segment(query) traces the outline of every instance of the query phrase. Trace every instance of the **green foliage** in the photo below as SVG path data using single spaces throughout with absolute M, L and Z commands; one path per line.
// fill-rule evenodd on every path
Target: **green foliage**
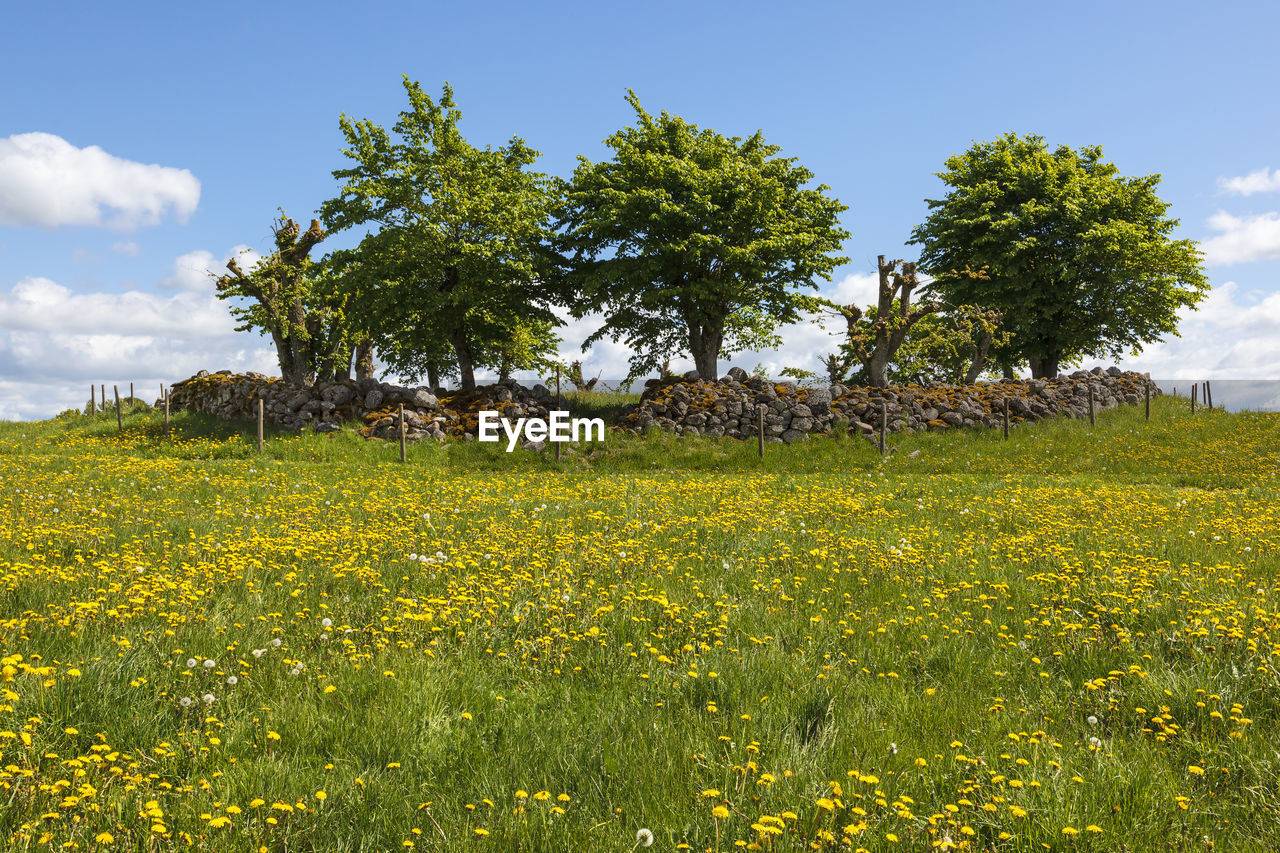
M 923 316 L 913 324 L 887 365 L 887 376 L 890 384 L 971 384 L 987 369 L 989 352 L 1008 341 L 1008 333 L 1002 331 L 998 313 L 966 305 Z M 873 306 L 851 324 L 849 335 L 864 341 L 873 340 L 875 324 L 879 318 L 878 308 Z M 830 357 L 835 363 L 850 366 L 858 364 L 853 345 L 845 340 L 839 354 Z M 842 376 L 855 384 L 867 384 L 866 369 L 860 365 Z M 899 310 L 895 302 L 894 313 Z
M 579 289 L 574 314 L 603 313 L 606 322 L 586 343 L 607 337 L 633 348 L 632 377 L 656 370 L 674 353 L 690 353 L 702 378 L 715 378 L 717 358 L 739 350 L 777 345 L 776 326 L 797 320 L 815 301 L 801 292 L 848 259 L 834 255 L 847 235 L 836 219 L 845 207 L 825 194 L 829 187 L 803 188 L 813 176 L 757 133 L 745 140 L 702 129 L 664 111 L 657 119 L 643 109 L 633 91 L 627 94 L 638 121 L 605 139 L 615 156 L 598 164 L 579 157 L 559 223 L 569 279 Z
M 1030 360 L 1034 375 L 1054 375 L 1061 363 L 1084 357 L 1117 357 L 1176 330 L 1176 310 L 1197 305 L 1209 289 L 1193 242 L 1170 238 L 1179 221 L 1165 217 L 1168 206 L 1155 193 L 1159 175 L 1124 179 L 1114 165 L 1103 160 L 1101 146 L 1049 150 L 1040 136 L 1019 137 L 1011 133 L 991 142 L 977 143 L 963 154 L 948 158 L 939 176 L 951 189 L 944 199 L 927 201 L 932 212 L 923 224 L 914 228 L 912 242 L 922 244 L 921 267 L 938 278 L 927 290 L 953 304 L 971 304 L 1001 310 L 1012 340 L 1004 360 Z M 990 268 L 989 280 L 945 274 L 962 266 Z
M 283 379 L 302 386 L 348 374 L 354 333 L 350 326 L 347 309 L 348 295 L 325 267 L 310 260 L 310 251 L 327 236 L 316 219 L 305 233 L 282 210 L 273 227 L 276 250 L 245 272 L 235 257 L 226 264 L 230 273 L 215 280 L 217 298 L 248 300 L 230 307 L 230 313 L 239 323 L 237 331 L 256 330 L 273 338 Z
M 558 322 L 549 307 L 562 297 L 548 284 L 545 248 L 550 213 L 558 198 L 554 180 L 528 169 L 539 155 L 516 136 L 503 147 L 480 149 L 468 144 L 457 129 L 461 116 L 447 83 L 437 103 L 406 77 L 403 84 L 411 104 L 392 129 L 397 138 L 370 121 L 339 120 L 353 166 L 333 172 L 342 185 L 339 196 L 323 204 L 321 214 L 333 230 L 377 226 L 343 262 L 360 268 L 358 282 L 376 326 L 373 332 L 385 361 L 394 368 L 418 366 L 424 372 L 445 367 L 444 346 L 450 348 L 464 388 L 474 387 L 474 367 L 507 362 L 536 365 L 556 343 L 549 333 Z

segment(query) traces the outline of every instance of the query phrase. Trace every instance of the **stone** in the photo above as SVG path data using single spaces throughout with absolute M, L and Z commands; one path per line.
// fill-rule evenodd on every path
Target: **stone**
M 382 404 L 383 396 L 381 390 L 377 388 L 373 388 L 364 395 L 363 405 L 365 409 L 370 410 L 376 409 Z
M 824 414 L 830 411 L 833 396 L 831 391 L 824 389 L 814 389 L 806 396 L 804 404 L 810 409 L 813 414 L 819 415 Z
M 354 397 L 354 391 L 346 385 L 338 384 L 328 386 L 321 391 L 321 397 L 324 401 L 332 404 L 336 406 L 341 406 L 350 402 Z
M 294 412 L 312 400 L 310 392 L 303 390 L 298 390 L 289 395 L 284 401 L 285 407 Z
M 737 367 L 731 367 L 728 372 L 728 376 L 735 381 L 740 382 L 745 382 L 749 377 L 747 373 L 744 369 Z
M 787 444 L 791 444 L 808 439 L 808 433 L 795 429 L 785 430 L 781 435 L 782 441 Z
M 410 401 L 412 405 L 418 408 L 433 409 L 437 408 L 439 404 L 439 400 L 435 395 L 425 388 L 418 388 L 414 390 Z

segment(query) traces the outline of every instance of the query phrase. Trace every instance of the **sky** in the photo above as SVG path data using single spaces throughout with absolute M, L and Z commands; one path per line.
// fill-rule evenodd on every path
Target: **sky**
M 10 3 L 0 39 L 0 419 L 35 420 L 87 402 L 89 383 L 136 384 L 149 400 L 166 384 L 208 368 L 280 373 L 268 337 L 238 331 L 209 276 L 236 252 L 266 252 L 278 207 L 305 224 L 339 187 L 331 172 L 344 167 L 340 114 L 390 127 L 406 105 L 402 74 L 434 93 L 452 83 L 468 142 L 497 146 L 518 135 L 541 154 L 538 170 L 567 177 L 579 158 L 606 159 L 605 137 L 635 119 L 624 97 L 632 88 L 648 112 L 667 111 L 728 136 L 757 132 L 808 169 L 845 205 L 846 263 L 819 291 L 842 302 L 873 302 L 876 255 L 913 260 L 919 247 L 904 245 L 945 187 L 936 176 L 948 156 L 1010 131 L 1043 136 L 1051 147 L 1098 144 L 1123 176 L 1162 175 L 1158 193 L 1181 223 L 1174 236 L 1200 241 L 1212 293 L 1180 323 L 1181 336 L 1153 343 L 1118 365 L 1168 379 L 1280 380 L 1280 28 L 1280 5 L 1263 2 L 884 3 L 716 2 L 374 3 L 306 3 Z M 721 365 L 818 368 L 818 358 L 836 348 L 831 334 L 807 322 L 785 328 L 779 350 L 739 354 Z M 561 328 L 561 355 L 608 379 L 626 375 L 627 350 L 608 341 L 579 350 L 597 323 L 591 318 Z M 321 248 L 351 245 L 353 236 L 342 233 Z

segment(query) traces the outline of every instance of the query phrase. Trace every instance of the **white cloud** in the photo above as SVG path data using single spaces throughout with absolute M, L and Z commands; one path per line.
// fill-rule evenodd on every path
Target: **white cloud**
M 197 293 L 214 293 L 214 278 L 226 273 L 226 262 L 233 257 L 238 258 L 241 268 L 247 272 L 253 269 L 262 259 L 261 255 L 246 245 L 238 245 L 218 258 L 208 250 L 197 250 L 183 254 L 175 259 L 171 272 L 159 282 L 162 289 L 183 291 Z
M 225 304 L 210 295 L 183 293 L 168 297 L 138 291 L 78 294 L 46 278 L 29 277 L 16 284 L 9 293 L 0 293 L 0 333 L 30 332 L 51 334 L 96 336 L 113 335 L 132 337 L 151 335 L 165 335 L 196 339 L 212 338 L 231 333 L 235 326 Z
M 1219 186 L 1229 192 L 1247 196 L 1261 192 L 1280 191 L 1280 170 L 1272 171 L 1265 167 L 1244 176 L 1225 178 L 1219 178 Z
M 0 138 L 0 226 L 22 226 L 101 225 L 124 230 L 156 224 L 169 215 L 183 223 L 195 209 L 200 196 L 200 183 L 188 170 L 134 162 L 108 154 L 96 145 L 79 149 L 56 135 L 36 132 Z
M 1273 212 L 1250 216 L 1237 217 L 1222 210 L 1208 219 L 1209 228 L 1223 233 L 1200 243 L 1200 249 L 1204 252 L 1206 265 L 1225 265 L 1280 257 L 1280 214 Z
M 47 418 L 66 408 L 81 406 L 88 400 L 88 384 L 135 384 L 144 400 L 158 395 L 160 382 L 172 383 L 203 369 L 253 370 L 278 374 L 278 363 L 268 338 L 236 332 L 226 304 L 208 293 L 182 292 L 169 296 L 138 291 L 78 294 L 46 278 L 33 277 L 21 280 L 7 292 L 0 292 L 0 363 L 5 366 L 0 382 L 0 419 Z
M 111 244 L 112 251 L 125 255 L 133 257 L 140 254 L 141 248 L 138 243 L 131 241 L 118 241 Z
M 1179 337 L 1170 336 L 1163 341 L 1148 345 L 1139 356 L 1121 360 L 1119 367 L 1149 373 L 1156 379 L 1280 380 L 1280 292 L 1240 294 L 1237 283 L 1229 281 L 1212 289 L 1197 311 L 1183 309 L 1179 314 Z M 1090 361 L 1083 366 L 1091 367 L 1099 363 Z

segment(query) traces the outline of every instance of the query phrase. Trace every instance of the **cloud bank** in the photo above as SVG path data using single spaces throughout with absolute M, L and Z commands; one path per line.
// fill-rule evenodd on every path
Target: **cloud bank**
M 66 225 L 104 226 L 129 231 L 141 226 L 155 225 L 170 217 L 184 223 L 195 210 L 200 196 L 200 182 L 186 169 L 144 164 L 113 156 L 95 145 L 79 149 L 57 135 L 35 132 L 0 138 L 0 226 L 37 226 L 50 228 Z

